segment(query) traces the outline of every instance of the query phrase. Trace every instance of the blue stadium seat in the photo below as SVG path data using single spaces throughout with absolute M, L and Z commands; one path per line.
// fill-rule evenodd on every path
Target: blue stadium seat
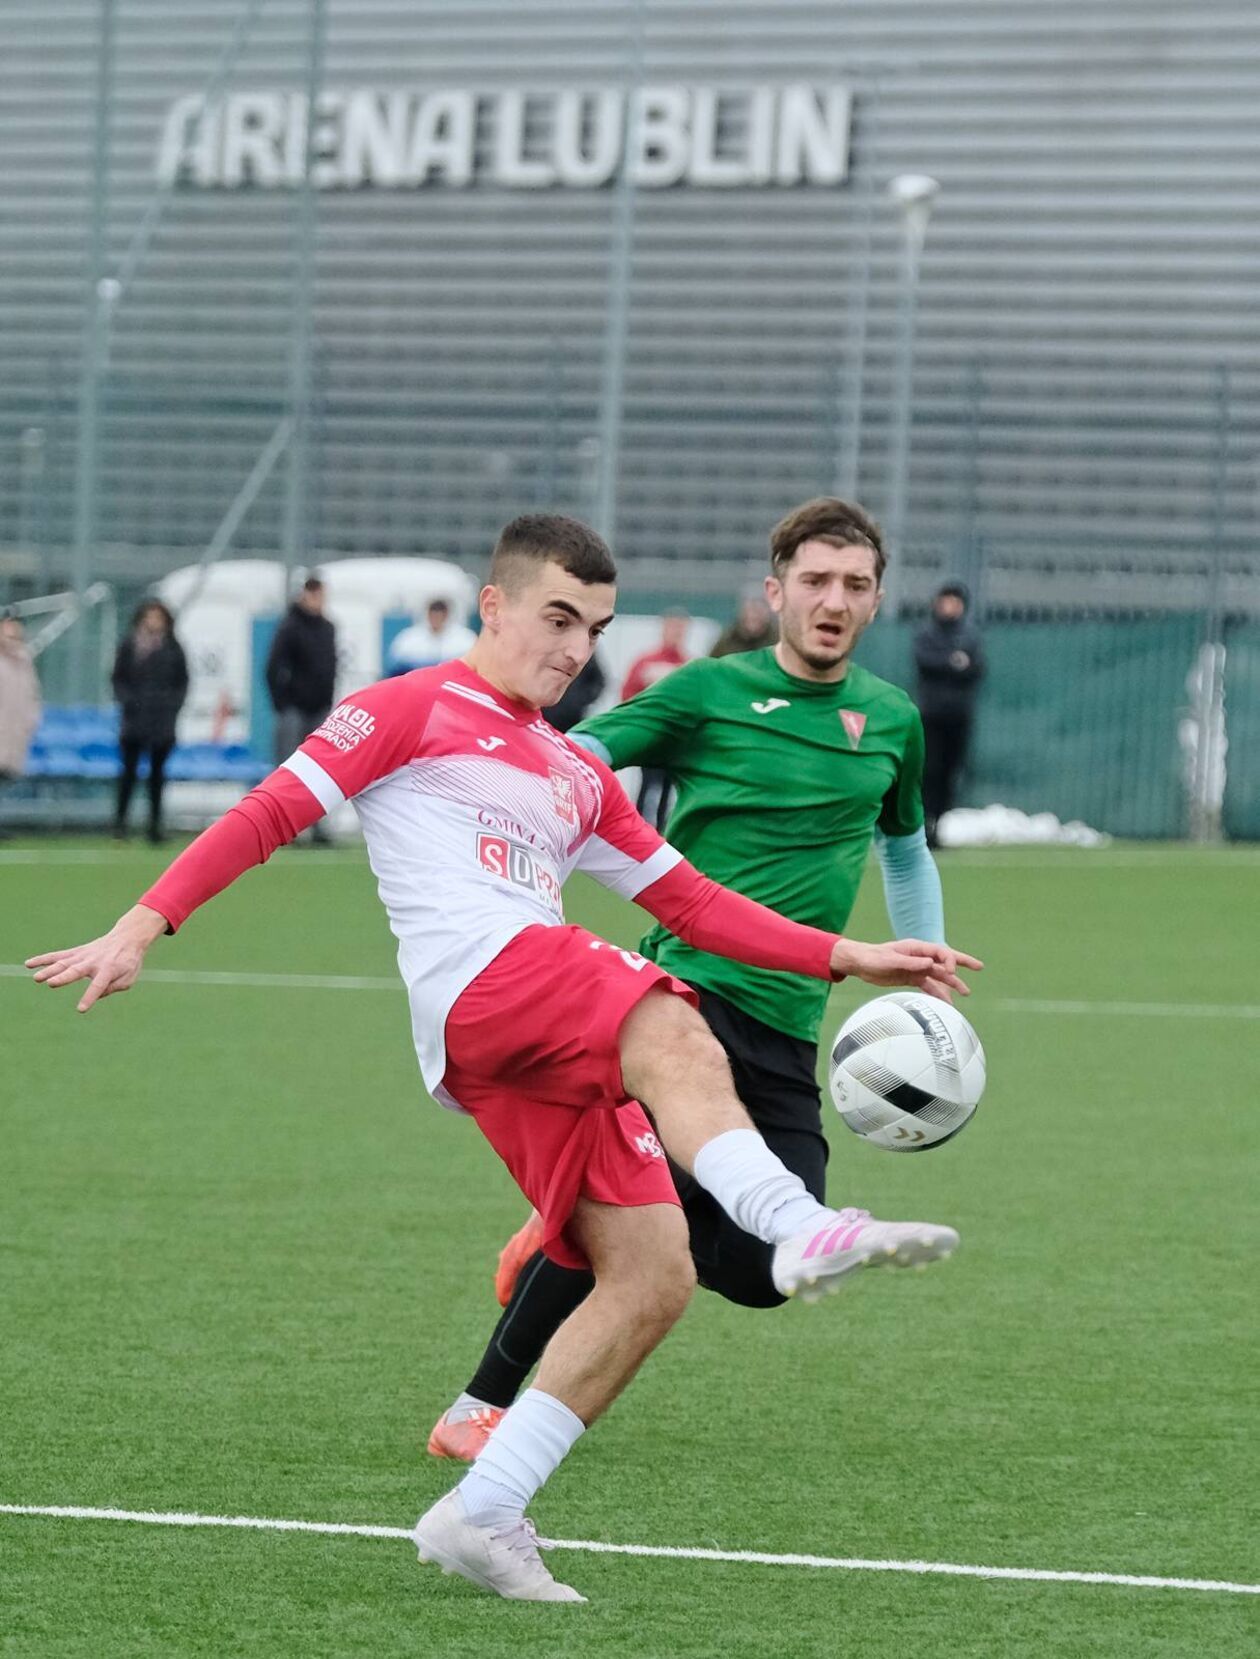
M 78 778 L 92 780 L 113 779 L 120 769 L 117 710 L 68 705 L 46 707 L 30 749 L 26 773 L 30 778 Z M 234 782 L 250 786 L 267 774 L 271 766 L 241 743 L 221 744 L 203 742 L 177 746 L 168 764 L 167 775 L 172 781 Z M 141 762 L 140 778 L 148 777 L 148 759 Z

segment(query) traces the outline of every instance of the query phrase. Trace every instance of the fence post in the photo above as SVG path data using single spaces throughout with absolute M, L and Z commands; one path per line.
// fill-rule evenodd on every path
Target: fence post
M 864 159 L 866 167 L 860 200 L 857 274 L 850 289 L 847 338 L 842 365 L 836 365 L 837 429 L 838 436 L 832 493 L 850 501 L 858 500 L 867 341 L 877 195 L 878 147 L 882 83 L 877 75 L 870 82 L 869 111 L 869 135 Z
M 898 174 L 889 184 L 889 194 L 899 210 L 901 230 L 901 265 L 894 353 L 886 537 L 891 562 L 885 580 L 885 610 L 893 620 L 900 615 L 906 590 L 906 536 L 916 324 L 921 258 L 930 215 L 939 189 L 938 181 L 925 174 Z
M 546 366 L 547 395 L 542 423 L 540 461 L 534 489 L 534 503 L 536 510 L 544 512 L 555 511 L 559 490 L 559 480 L 564 391 L 564 360 L 562 342 L 558 333 L 554 332 L 549 336 Z
M 1191 678 L 1194 689 L 1193 719 L 1195 730 L 1195 746 L 1191 776 L 1190 824 L 1192 839 L 1203 844 L 1221 841 L 1227 744 L 1224 694 L 1225 642 L 1225 544 L 1231 387 L 1229 368 L 1222 364 L 1215 371 L 1215 438 L 1210 521 L 1209 574 L 1200 651 Z
M 91 568 L 97 536 L 99 414 L 113 292 L 106 274 L 110 178 L 110 143 L 114 89 L 115 0 L 100 0 L 91 192 L 89 211 L 79 396 L 72 563 L 72 587 L 81 608 L 91 580 Z M 69 696 L 72 702 L 82 702 L 86 694 L 89 659 L 87 637 L 79 630 L 71 647 Z
M 631 30 L 625 84 L 623 168 L 615 186 L 608 292 L 597 439 L 597 474 L 591 516 L 592 525 L 611 546 L 616 534 L 619 470 L 637 189 L 634 170 L 641 116 L 640 106 L 644 72 L 645 26 L 645 0 L 632 0 Z
M 309 476 L 312 314 L 317 206 L 314 177 L 315 139 L 319 99 L 323 88 L 328 0 L 310 0 L 306 87 L 306 121 L 302 177 L 295 232 L 293 285 L 290 314 L 288 415 L 291 425 L 282 529 L 282 550 L 285 590 L 281 598 L 282 610 L 291 596 L 294 568 L 307 558 L 309 530 L 306 494 Z
M 961 539 L 959 576 L 970 589 L 972 617 L 977 622 L 983 621 L 986 597 L 984 590 L 986 572 L 983 544 L 980 530 L 979 475 L 982 406 L 984 386 L 979 360 L 972 363 L 966 382 L 966 410 L 963 428 L 965 447 L 961 469 L 963 481 L 963 531 Z

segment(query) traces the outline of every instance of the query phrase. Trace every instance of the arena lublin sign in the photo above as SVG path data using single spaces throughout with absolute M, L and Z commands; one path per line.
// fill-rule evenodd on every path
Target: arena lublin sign
M 627 122 L 624 92 L 613 89 L 527 92 L 328 90 L 316 102 L 313 181 L 320 189 L 496 186 L 511 189 L 597 188 L 608 184 L 628 166 L 635 185 L 651 189 L 683 185 L 706 188 L 837 185 L 847 176 L 851 97 L 846 87 L 800 85 L 735 89 L 670 84 L 641 87 Z M 302 183 L 307 120 L 306 97 L 295 92 L 253 91 L 226 95 L 198 121 L 199 96 L 180 98 L 166 113 L 157 169 L 163 182 L 205 187 L 292 187 Z

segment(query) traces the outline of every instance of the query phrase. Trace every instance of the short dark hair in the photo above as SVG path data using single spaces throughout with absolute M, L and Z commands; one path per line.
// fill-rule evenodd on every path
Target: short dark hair
M 325 586 L 323 579 L 317 575 L 312 574 L 305 579 L 303 583 L 303 591 L 308 593 L 313 592 L 322 591 Z
M 442 613 L 449 614 L 450 608 L 449 602 L 445 599 L 441 597 L 437 597 L 430 600 L 426 608 L 427 613 L 431 613 L 435 611 L 441 611 Z
M 796 508 L 775 525 L 770 536 L 771 567 L 774 575 L 781 579 L 799 547 L 809 540 L 819 540 L 838 547 L 856 545 L 869 547 L 874 555 L 877 580 L 882 580 L 887 561 L 880 526 L 859 506 L 834 497 L 817 497 Z
M 509 590 L 519 589 L 544 562 L 555 562 L 566 572 L 586 584 L 616 583 L 616 569 L 612 554 L 602 537 L 581 521 L 561 515 L 525 514 L 513 519 L 500 532 L 492 554 L 489 580 L 494 584 Z
M 151 611 L 156 611 L 161 614 L 167 633 L 174 633 L 175 621 L 173 612 L 162 600 L 154 597 L 146 597 L 136 607 L 132 616 L 131 625 L 133 629 L 138 628 L 143 618 Z

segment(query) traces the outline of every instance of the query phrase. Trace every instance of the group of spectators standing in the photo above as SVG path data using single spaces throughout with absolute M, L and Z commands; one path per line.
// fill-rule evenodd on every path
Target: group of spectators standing
M 189 690 L 189 670 L 170 609 L 161 601 L 146 598 L 137 609 L 115 657 L 111 686 L 120 711 L 120 768 L 115 805 L 114 834 L 127 836 L 129 811 L 145 756 L 147 760 L 148 838 L 155 843 L 163 838 L 162 808 L 166 765 L 175 743 L 177 721 Z M 963 583 L 951 581 L 937 589 L 928 619 L 915 635 L 916 700 L 923 720 L 926 750 L 923 797 L 929 843 L 935 845 L 937 821 L 952 807 L 969 752 L 977 695 L 986 668 L 980 632 L 969 617 L 969 594 Z M 308 577 L 276 629 L 266 664 L 266 681 L 274 712 L 274 755 L 278 764 L 323 722 L 333 704 L 337 667 L 336 631 L 325 611 L 325 584 L 315 575 Z M 0 614 L 0 789 L 20 775 L 41 713 L 39 682 L 19 618 Z M 403 630 L 391 643 L 385 672 L 398 674 L 463 655 L 476 636 L 452 617 L 448 602 L 439 598 L 428 604 L 425 619 Z M 663 615 L 659 642 L 632 661 L 619 691 L 623 702 L 687 661 L 688 613 L 672 609 Z M 777 640 L 774 618 L 759 592 L 749 592 L 711 650 L 713 657 L 765 648 Z M 555 728 L 565 732 L 582 720 L 607 689 L 607 673 L 594 655 L 547 716 Z M 668 776 L 647 768 L 640 784 L 637 807 L 661 829 L 673 802 Z

